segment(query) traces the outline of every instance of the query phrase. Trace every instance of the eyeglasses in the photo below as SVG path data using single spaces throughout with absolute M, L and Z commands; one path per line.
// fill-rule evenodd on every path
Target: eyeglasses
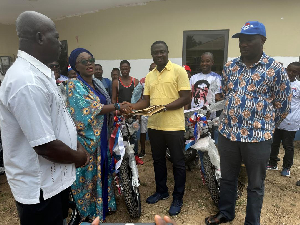
M 50 63 L 49 68 L 53 69 L 54 68 L 60 68 L 60 65 L 58 64 L 51 64 Z
M 95 63 L 95 58 L 91 58 L 86 60 L 85 59 L 78 62 L 76 63 L 82 63 L 80 64 L 87 65 L 88 63 L 92 63 L 90 64 Z

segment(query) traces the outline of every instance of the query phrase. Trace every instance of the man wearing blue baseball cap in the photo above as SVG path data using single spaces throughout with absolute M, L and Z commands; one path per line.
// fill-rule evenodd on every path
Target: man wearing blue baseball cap
M 225 102 L 222 119 L 219 128 L 219 135 L 218 146 L 220 157 L 221 171 L 222 175 L 220 189 L 219 212 L 215 215 L 209 217 L 205 219 L 206 224 L 219 224 L 231 221 L 235 218 L 235 207 L 237 195 L 237 182 L 242 160 L 246 167 L 248 177 L 247 202 L 245 224 L 250 225 L 256 225 L 260 224 L 260 217 L 264 193 L 264 182 L 266 174 L 266 168 L 270 155 L 273 132 L 290 111 L 291 92 L 289 79 L 282 65 L 267 55 L 263 51 L 263 46 L 266 40 L 266 33 L 265 26 L 261 23 L 257 21 L 249 21 L 242 27 L 241 32 L 231 36 L 234 38 L 239 38 L 239 45 L 241 56 L 226 63 L 223 70 L 223 78 L 222 85 Z

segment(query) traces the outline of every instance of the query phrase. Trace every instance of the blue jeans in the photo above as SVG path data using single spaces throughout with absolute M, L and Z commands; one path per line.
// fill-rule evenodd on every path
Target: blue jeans
M 230 221 L 235 218 L 235 209 L 237 194 L 237 182 L 242 160 L 246 167 L 248 177 L 247 198 L 247 202 L 245 224 L 248 225 L 260 225 L 260 217 L 264 194 L 264 182 L 266 175 L 266 168 L 270 155 L 272 140 L 255 143 L 232 141 L 226 138 L 221 134 L 219 134 L 218 147 L 220 156 L 221 172 L 221 178 L 219 210 Z

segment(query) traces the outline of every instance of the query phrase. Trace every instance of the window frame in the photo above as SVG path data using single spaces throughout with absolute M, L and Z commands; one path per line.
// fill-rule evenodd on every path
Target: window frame
M 219 30 L 191 30 L 183 31 L 183 40 L 182 59 L 182 64 L 185 65 L 186 65 L 186 44 L 187 36 L 192 35 L 200 35 L 211 34 L 215 34 L 224 35 L 225 44 L 224 51 L 224 56 L 223 65 L 227 62 L 228 58 L 228 54 L 229 36 L 229 29 L 223 29 Z

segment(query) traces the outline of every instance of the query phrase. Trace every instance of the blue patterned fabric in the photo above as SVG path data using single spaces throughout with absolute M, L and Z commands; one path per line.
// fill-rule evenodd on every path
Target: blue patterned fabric
M 225 104 L 223 112 L 224 116 L 219 127 L 219 132 L 232 141 L 251 142 L 258 142 L 271 139 L 275 129 L 290 112 L 291 90 L 289 80 L 285 70 L 280 63 L 277 62 L 272 58 L 263 53 L 259 62 L 247 68 L 240 57 L 226 63 L 223 70 L 223 75 L 222 86 L 225 99 Z
M 90 162 L 84 168 L 77 168 L 76 173 L 76 180 L 72 186 L 72 191 L 76 204 L 78 210 L 80 214 L 84 218 L 88 216 L 92 219 L 99 216 L 101 221 L 103 221 L 108 211 L 116 211 L 116 206 L 113 188 L 113 179 L 109 166 L 111 163 L 111 156 L 107 144 L 107 125 L 106 116 L 99 114 L 103 106 L 106 102 L 105 96 L 98 90 L 94 90 L 79 77 L 79 78 L 69 80 L 67 84 L 67 106 L 70 113 L 76 126 L 78 135 L 78 140 L 85 148 L 90 155 Z

